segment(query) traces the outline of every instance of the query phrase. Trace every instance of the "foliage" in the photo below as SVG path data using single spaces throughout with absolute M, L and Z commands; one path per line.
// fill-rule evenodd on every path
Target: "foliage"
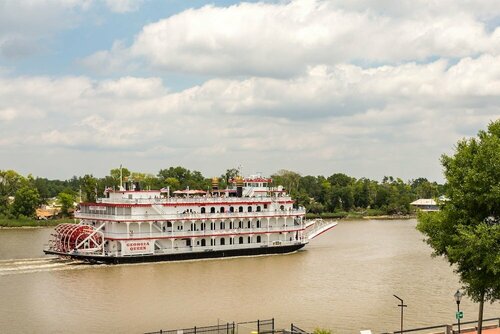
M 443 193 L 443 186 L 430 182 L 424 178 L 419 178 L 406 182 L 388 175 L 380 182 L 364 178 L 357 179 L 342 173 L 334 173 L 329 176 L 302 176 L 296 172 L 282 169 L 272 175 L 273 181 L 272 186 L 283 185 L 295 201 L 295 205 L 305 207 L 308 213 L 321 217 L 356 217 L 364 214 L 371 215 L 404 214 L 411 213 L 410 202 L 420 197 L 437 197 Z M 9 196 L 13 196 L 23 185 L 37 190 L 43 203 L 57 196 L 60 202 L 66 203 L 64 210 L 70 208 L 70 194 L 75 200 L 80 192 L 82 201 L 93 202 L 105 193 L 106 188 L 118 189 L 120 184 L 120 168 L 113 168 L 107 176 L 97 178 L 90 174 L 65 180 L 52 180 L 30 176 L 24 177 L 12 170 L 0 171 L 0 215 L 13 215 Z M 193 171 L 180 166 L 162 169 L 155 175 L 135 171 L 122 167 L 123 182 L 139 182 L 142 189 L 158 189 L 169 186 L 171 192 L 188 188 L 206 190 L 211 187 L 211 178 L 206 178 L 198 171 Z M 228 168 L 219 178 L 219 188 L 224 189 L 230 185 L 229 180 L 239 175 L 238 168 Z
M 239 177 L 239 170 L 236 168 L 229 168 L 231 169 L 227 169 L 225 173 L 220 176 L 220 181 L 219 187 L 222 189 L 230 185 L 230 180 L 236 178 L 238 175 Z
M 193 189 L 208 189 L 211 183 L 210 179 L 205 178 L 199 171 L 191 171 L 188 169 L 179 166 L 177 167 L 171 167 L 167 169 L 161 169 L 158 173 L 159 184 L 163 187 L 170 186 L 170 189 L 174 191 L 188 188 Z
M 19 216 L 34 217 L 36 208 L 40 205 L 41 201 L 40 197 L 36 188 L 31 188 L 27 186 L 24 186 L 16 191 L 14 201 L 12 205 L 12 211 L 15 216 Z
M 127 180 L 131 173 L 127 168 L 115 168 L 110 170 L 110 176 L 114 181 L 117 184 L 115 185 L 119 185 L 120 179 L 120 173 L 123 181 Z
M 0 227 L 10 227 L 14 228 L 23 227 L 31 227 L 50 226 L 54 226 L 63 223 L 73 223 L 76 222 L 72 219 L 65 218 L 67 219 L 47 220 L 38 220 L 32 219 L 25 217 L 19 217 L 15 219 L 9 218 L 0 217 Z
M 315 328 L 314 332 L 312 333 L 315 334 L 332 334 L 332 331 L 329 329 L 319 328 Z
M 81 178 L 80 179 L 80 188 L 82 192 L 83 196 L 83 200 L 89 202 L 95 202 L 97 197 L 98 191 L 97 187 L 98 185 L 97 179 L 91 175 L 86 174 Z
M 427 236 L 427 242 L 433 247 L 435 255 L 445 256 L 449 262 L 454 265 L 466 292 L 473 300 L 480 303 L 480 310 L 479 319 L 482 319 L 483 301 L 493 302 L 500 299 L 500 120 L 489 124 L 488 131 L 480 131 L 477 138 L 460 140 L 457 145 L 455 154 L 451 156 L 442 155 L 442 161 L 447 181 L 447 190 L 446 194 L 449 200 L 445 201 L 440 212 L 420 215 L 417 228 Z
M 72 193 L 62 192 L 58 194 L 58 200 L 61 205 L 61 212 L 63 216 L 68 216 L 69 214 L 69 209 L 75 208 L 74 207 L 75 195 Z

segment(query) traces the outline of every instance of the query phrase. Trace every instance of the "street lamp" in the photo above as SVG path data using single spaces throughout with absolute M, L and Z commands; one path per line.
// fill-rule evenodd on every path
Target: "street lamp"
M 400 301 L 400 305 L 399 303 L 398 307 L 401 307 L 401 328 L 400 333 L 403 333 L 403 311 L 404 307 L 406 307 L 408 306 L 404 304 L 403 299 L 402 299 L 399 297 L 395 295 L 392 295 Z
M 460 302 L 463 294 L 462 294 L 458 289 L 454 295 L 455 300 L 457 304 L 457 312 L 458 328 L 458 332 L 459 334 L 461 333 L 460 328 Z

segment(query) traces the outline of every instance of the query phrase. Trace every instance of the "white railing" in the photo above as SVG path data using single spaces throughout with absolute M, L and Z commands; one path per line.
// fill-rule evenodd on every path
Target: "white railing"
M 178 213 L 168 214 L 152 213 L 132 215 L 117 215 L 97 214 L 78 212 L 75 213 L 75 218 L 80 219 L 97 219 L 117 221 L 140 221 L 163 220 L 183 220 L 187 221 L 192 220 L 228 219 L 245 218 L 279 217 L 301 216 L 305 214 L 305 209 L 293 209 L 291 210 L 263 211 L 257 212 L 235 212 L 213 213 Z
M 217 205 L 217 203 L 238 203 L 243 201 L 246 202 L 268 203 L 272 200 L 276 200 L 280 202 L 291 201 L 291 196 L 282 196 L 278 197 L 196 197 L 180 198 L 176 197 L 164 198 L 139 198 L 133 199 L 123 198 L 119 199 L 105 198 L 98 198 L 95 203 L 129 204 L 178 204 L 178 205 L 194 203 L 205 203 Z
M 128 239 L 153 238 L 161 238 L 170 237 L 179 239 L 197 237 L 211 237 L 233 235 L 258 233 L 260 234 L 264 233 L 293 232 L 300 231 L 302 228 L 298 225 L 289 225 L 291 226 L 274 227 L 246 228 L 215 230 L 191 231 L 187 230 L 161 231 L 145 231 L 137 232 L 139 231 L 127 232 L 111 232 L 105 231 L 104 234 L 105 238 Z

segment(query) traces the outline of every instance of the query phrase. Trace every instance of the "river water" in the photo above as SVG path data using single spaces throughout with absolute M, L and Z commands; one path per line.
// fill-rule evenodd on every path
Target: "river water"
M 362 329 L 371 329 L 375 333 L 397 330 L 399 326 L 399 308 L 393 294 L 400 296 L 408 306 L 405 310 L 405 328 L 454 322 L 456 305 L 452 295 L 460 285 L 451 267 L 441 258 L 431 258 L 431 249 L 422 241 L 423 237 L 415 228 L 416 220 L 364 221 L 341 222 L 331 231 L 313 240 L 304 250 L 293 254 L 216 260 L 108 266 L 104 265 L 90 265 L 44 256 L 41 250 L 52 229 L 0 229 L 0 333 L 138 333 L 157 330 L 209 325 L 226 322 L 275 318 L 279 327 L 288 327 L 291 322 L 308 331 L 318 327 L 332 329 L 334 333 L 355 333 Z M 464 298 L 460 306 L 464 313 L 464 321 L 477 319 L 477 305 Z M 485 317 L 500 317 L 500 303 L 485 306 Z

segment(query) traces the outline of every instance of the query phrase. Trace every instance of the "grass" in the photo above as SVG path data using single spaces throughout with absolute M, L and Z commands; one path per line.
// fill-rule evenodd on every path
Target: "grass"
M 376 209 L 368 209 L 361 212 L 352 211 L 348 212 L 344 211 L 332 212 L 318 214 L 312 213 L 307 213 L 306 216 L 307 219 L 315 219 L 319 218 L 324 219 L 361 219 L 365 217 L 375 217 L 379 216 L 381 218 L 386 218 L 391 216 L 382 210 Z
M 0 227 L 41 227 L 54 226 L 63 223 L 74 223 L 74 219 L 70 218 L 66 218 L 49 220 L 38 220 L 25 218 L 15 219 L 0 218 Z

